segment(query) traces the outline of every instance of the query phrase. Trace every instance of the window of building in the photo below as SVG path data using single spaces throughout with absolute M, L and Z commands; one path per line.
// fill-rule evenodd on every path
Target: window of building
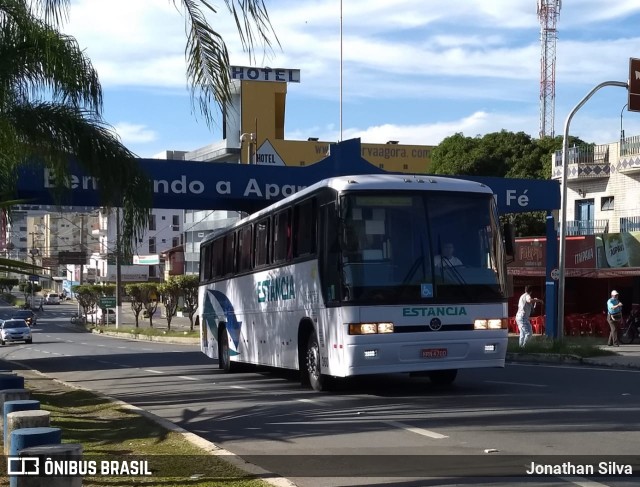
M 150 278 L 154 278 L 157 277 L 156 274 L 156 266 L 154 265 L 148 265 L 149 269 L 148 274 Z
M 150 214 L 149 225 L 149 230 L 155 231 L 156 229 L 156 215 L 152 214 L 151 216 Z
M 180 238 L 178 237 L 173 237 L 172 240 L 172 247 L 176 247 L 180 245 Z
M 172 218 L 172 230 L 175 231 L 179 231 L 180 229 L 180 216 L 178 215 L 173 215 Z
M 166 216 L 164 215 L 162 215 L 161 218 L 161 220 L 164 220 L 162 221 L 166 220 Z
M 403 166 L 404 167 L 402 168 L 406 170 L 409 169 L 408 164 L 404 164 Z
M 149 253 L 152 254 L 156 253 L 156 241 L 155 237 L 150 237 L 148 241 L 149 249 Z
M 602 197 L 601 200 L 601 210 L 604 211 L 610 211 L 615 209 L 614 206 L 614 197 L 612 196 L 608 196 L 606 197 Z

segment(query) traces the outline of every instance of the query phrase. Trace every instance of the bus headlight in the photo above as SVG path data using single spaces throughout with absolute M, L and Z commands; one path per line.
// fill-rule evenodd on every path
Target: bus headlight
M 348 324 L 348 331 L 349 335 L 358 335 L 390 333 L 394 333 L 394 327 L 393 323 L 386 322 L 382 323 L 352 323 Z
M 490 329 L 492 330 L 507 329 L 508 325 L 507 319 L 476 319 L 474 322 L 474 330 L 483 330 Z

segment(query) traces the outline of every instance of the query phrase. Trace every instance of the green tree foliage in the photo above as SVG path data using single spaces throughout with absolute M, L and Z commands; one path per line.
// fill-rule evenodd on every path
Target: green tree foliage
M 11 292 L 13 288 L 14 287 L 19 285 L 19 280 L 14 278 L 11 278 L 3 277 L 1 278 L 0 279 L 0 294 L 7 292 Z
M 153 328 L 153 316 L 157 309 L 159 294 L 157 285 L 154 283 L 146 282 L 138 284 L 140 292 L 140 296 L 145 312 L 144 314 L 149 318 L 150 327 Z
M 132 152 L 128 150 L 102 118 L 102 91 L 97 72 L 75 39 L 60 32 L 58 27 L 67 19 L 69 0 L 0 0 L 0 149 L 0 197 L 5 198 L 6 191 L 15 189 L 17 168 L 37 160 L 50 170 L 56 182 L 58 200 L 63 203 L 73 159 L 84 173 L 97 178 L 102 206 L 123 208 L 122 250 L 126 255 L 147 225 L 151 200 L 150 178 L 140 169 Z M 215 105 L 222 109 L 231 98 L 228 51 L 220 33 L 210 25 L 206 14 L 216 14 L 218 7 L 205 0 L 170 0 L 184 15 L 186 38 L 185 56 L 187 63 L 186 73 L 193 105 L 198 107 L 208 124 L 212 123 Z M 272 37 L 276 41 L 263 0 L 225 0 L 226 9 L 232 14 L 243 47 L 251 56 L 257 44 L 270 49 Z
M 158 285 L 158 291 L 160 292 L 162 301 L 165 307 L 167 324 L 168 331 L 171 329 L 171 321 L 177 310 L 179 298 L 182 294 L 182 290 L 176 276 L 170 276 L 167 281 Z
M 184 302 L 184 308 L 190 320 L 190 330 L 193 331 L 194 323 L 193 317 L 196 312 L 198 305 L 198 294 L 199 280 L 198 276 L 192 275 L 184 275 L 175 277 L 181 289 Z
M 16 174 L 18 166 L 28 165 L 35 160 L 50 170 L 57 184 L 56 194 L 61 203 L 66 190 L 66 183 L 71 172 L 70 161 L 74 160 L 82 171 L 97 178 L 102 204 L 106 206 L 122 206 L 129 231 L 127 242 L 140 235 L 146 226 L 151 202 L 150 178 L 138 167 L 134 154 L 124 147 L 111 128 L 102 120 L 102 92 L 97 73 L 86 55 L 74 39 L 57 31 L 57 23 L 63 16 L 54 14 L 67 8 L 68 0 L 0 0 L 0 57 L 2 64 L 0 71 L 0 165 L 3 173 Z M 13 176 L 8 186 L 16 184 Z
M 91 285 L 74 285 L 71 289 L 75 296 L 77 301 L 81 307 L 86 318 L 88 314 L 95 314 L 99 294 L 96 291 L 95 286 Z
M 144 306 L 142 299 L 142 292 L 139 284 L 127 284 L 125 287 L 125 291 L 130 298 L 131 299 L 130 304 L 135 317 L 135 327 L 138 328 L 139 326 L 139 315 L 142 310 Z
M 562 137 L 534 139 L 523 132 L 516 133 L 503 130 L 502 131 L 475 137 L 465 137 L 461 132 L 446 138 L 432 151 L 432 173 L 441 175 L 480 176 L 531 179 L 550 179 L 552 170 L 551 165 L 553 153 L 562 149 Z M 546 233 L 545 212 L 530 212 L 509 217 L 513 224 L 516 236 L 544 235 Z M 580 139 L 572 137 L 569 141 L 570 146 L 585 144 Z

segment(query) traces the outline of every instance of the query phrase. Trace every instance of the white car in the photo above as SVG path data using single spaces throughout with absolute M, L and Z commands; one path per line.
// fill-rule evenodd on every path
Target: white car
M 29 327 L 24 319 L 10 319 L 3 321 L 0 325 L 0 345 L 4 345 L 8 342 L 23 341 L 28 344 L 32 343 L 32 335 L 30 327 Z
M 109 308 L 105 310 L 98 308 L 97 313 L 87 314 L 87 321 L 90 323 L 102 324 L 104 319 L 104 323 L 109 324 L 116 324 L 116 314 L 115 309 Z
M 55 293 L 50 293 L 46 295 L 45 300 L 45 304 L 57 304 L 59 305 L 61 301 L 60 296 L 59 294 Z

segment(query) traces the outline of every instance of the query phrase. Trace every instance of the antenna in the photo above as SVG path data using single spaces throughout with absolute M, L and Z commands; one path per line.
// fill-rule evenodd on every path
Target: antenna
M 539 136 L 541 139 L 548 136 L 554 137 L 555 95 L 555 75 L 557 32 L 556 26 L 561 6 L 561 0 L 537 0 L 537 11 L 541 27 L 541 64 L 540 87 L 540 129 Z

